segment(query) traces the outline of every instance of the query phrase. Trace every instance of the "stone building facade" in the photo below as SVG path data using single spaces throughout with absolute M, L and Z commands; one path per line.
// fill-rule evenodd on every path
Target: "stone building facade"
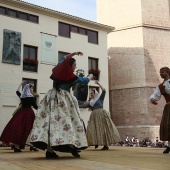
M 117 126 L 123 141 L 125 139 L 125 135 L 138 137 L 141 141 L 144 137 L 148 137 L 153 140 L 159 135 L 159 127 L 163 109 L 165 102 L 163 98 L 162 98 L 157 106 L 151 105 L 148 99 L 157 85 L 162 82 L 162 80 L 159 75 L 159 69 L 164 66 L 170 67 L 170 1 L 168 0 L 107 0 L 105 1 L 97 0 L 97 21 L 106 24 L 116 27 L 113 32 L 108 34 L 108 55 L 110 56 L 109 65 L 109 79 L 110 101 L 110 108 L 113 121 Z

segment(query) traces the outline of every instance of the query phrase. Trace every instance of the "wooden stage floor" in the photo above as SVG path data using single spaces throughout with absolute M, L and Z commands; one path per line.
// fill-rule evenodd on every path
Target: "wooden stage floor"
M 162 154 L 163 149 L 155 148 L 131 147 L 110 146 L 110 149 L 107 151 L 102 151 L 100 146 L 99 149 L 94 149 L 94 147 L 91 147 L 81 152 L 81 158 L 75 158 L 69 153 L 56 153 L 61 157 L 54 159 L 46 159 L 44 151 L 35 152 L 31 151 L 27 148 L 21 153 L 15 153 L 8 147 L 0 147 L 0 170 L 170 170 L 170 154 Z

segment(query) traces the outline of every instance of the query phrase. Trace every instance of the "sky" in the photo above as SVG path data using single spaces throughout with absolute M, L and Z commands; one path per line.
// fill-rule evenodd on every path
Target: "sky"
M 21 0 L 23 1 L 37 5 L 51 9 L 61 12 L 62 12 L 75 16 L 89 20 L 97 22 L 96 21 L 96 0 Z

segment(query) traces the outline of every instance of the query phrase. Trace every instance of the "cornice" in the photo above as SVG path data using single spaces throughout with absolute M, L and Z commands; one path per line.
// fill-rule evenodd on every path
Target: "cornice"
M 114 29 L 114 27 L 110 26 L 109 26 L 95 22 L 81 18 L 64 13 L 53 10 L 36 5 L 22 1 L 18 0 L 0 0 L 0 4 L 1 3 L 15 7 L 26 10 L 41 14 L 52 17 L 56 18 L 60 20 L 75 24 L 80 25 L 87 27 L 88 27 L 99 30 L 104 31 L 108 33 L 112 32 Z
M 155 25 L 142 23 L 140 24 L 132 25 L 124 27 L 114 28 L 116 29 L 111 32 L 115 32 L 125 30 L 136 28 L 141 27 L 151 28 L 156 29 L 166 30 L 170 30 L 170 26 Z

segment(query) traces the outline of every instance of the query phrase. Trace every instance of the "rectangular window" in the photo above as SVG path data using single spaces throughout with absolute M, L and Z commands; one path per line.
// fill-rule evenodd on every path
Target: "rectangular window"
M 59 51 L 58 54 L 58 62 L 60 62 L 62 58 L 63 57 L 69 54 L 70 53 L 64 52 Z
M 29 20 L 33 22 L 38 23 L 39 22 L 38 18 L 39 20 L 38 16 L 32 15 L 30 15 L 29 18 Z
M 37 47 L 26 45 L 24 45 L 24 59 L 27 58 L 33 59 L 37 59 Z
M 59 26 L 58 30 L 59 30 L 58 34 L 61 36 L 66 37 L 70 37 L 70 32 L 78 33 L 83 35 L 87 35 L 88 37 L 88 41 L 89 43 L 98 44 L 98 33 L 97 31 L 89 30 L 85 28 L 80 27 L 68 24 L 60 22 L 59 21 Z
M 90 57 L 88 59 L 88 66 L 90 73 L 92 73 L 94 77 L 92 78 L 95 80 L 99 80 L 99 74 L 101 73 L 97 73 L 94 71 L 92 70 L 97 70 L 98 68 L 98 59 Z
M 98 68 L 98 59 L 89 57 L 88 60 L 88 65 L 89 69 L 94 68 Z
M 27 20 L 28 22 L 28 20 L 32 22 L 37 23 L 39 22 L 39 17 L 31 14 L 19 11 L 4 7 L 0 6 L 0 14 L 8 15 L 9 16 L 22 19 L 23 20 Z
M 79 28 L 79 33 L 85 35 L 86 35 L 86 29 L 82 28 Z
M 90 30 L 87 30 L 88 40 L 88 42 L 96 44 L 98 44 L 98 32 Z
M 0 14 L 6 14 L 6 8 L 0 6 Z
M 78 27 L 75 26 L 71 26 L 71 32 L 78 33 Z
M 57 33 L 61 36 L 66 37 L 70 37 L 70 25 L 63 23 L 59 22 L 59 33 Z
M 17 17 L 17 11 L 10 9 L 9 8 L 7 14 L 12 17 Z
M 24 49 L 23 64 L 23 70 L 28 71 L 37 72 L 38 68 L 37 52 L 37 49 L 39 48 L 32 46 L 24 45 Z
M 19 18 L 24 20 L 28 20 L 28 14 L 27 13 L 19 12 Z
M 22 57 L 26 58 L 29 58 L 29 47 L 25 46 L 24 47 L 24 56 Z

